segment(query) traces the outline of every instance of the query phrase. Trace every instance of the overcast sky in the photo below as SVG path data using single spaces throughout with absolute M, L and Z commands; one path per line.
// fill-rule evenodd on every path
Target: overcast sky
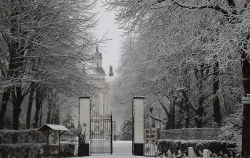
M 99 39 L 102 38 L 105 33 L 106 33 L 106 38 L 112 39 L 108 41 L 99 48 L 100 53 L 102 53 L 103 57 L 103 67 L 107 75 L 109 72 L 109 66 L 112 65 L 115 71 L 118 67 L 120 50 L 121 46 L 121 38 L 122 30 L 120 30 L 119 31 L 118 26 L 115 22 L 115 16 L 114 12 L 106 12 L 106 10 L 103 6 L 102 8 L 101 0 L 98 0 L 98 4 L 96 10 L 99 12 L 98 17 L 99 18 L 100 18 L 95 32 L 97 36 Z

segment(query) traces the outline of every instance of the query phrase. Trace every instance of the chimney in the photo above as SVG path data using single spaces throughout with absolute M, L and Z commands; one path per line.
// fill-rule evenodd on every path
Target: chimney
M 113 73 L 113 68 L 111 64 L 110 67 L 109 76 L 113 77 L 111 76 L 115 75 Z

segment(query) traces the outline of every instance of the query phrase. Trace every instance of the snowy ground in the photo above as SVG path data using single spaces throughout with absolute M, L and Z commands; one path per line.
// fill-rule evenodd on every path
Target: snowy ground
M 132 156 L 132 142 L 130 141 L 115 141 L 117 142 L 113 142 L 113 153 L 112 155 L 108 154 L 97 154 L 89 156 L 87 157 L 94 158 L 110 158 L 108 157 L 116 158 L 114 157 L 123 158 L 140 158 L 143 156 Z

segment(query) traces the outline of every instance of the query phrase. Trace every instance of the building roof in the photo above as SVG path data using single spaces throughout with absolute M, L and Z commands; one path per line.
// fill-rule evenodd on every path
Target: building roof
M 88 68 L 87 73 L 91 75 L 96 74 L 101 74 L 105 75 L 105 72 L 103 68 L 101 67 L 94 67 L 89 69 Z
M 61 125 L 47 124 L 45 124 L 41 127 L 40 127 L 38 131 L 46 131 L 51 130 L 60 131 L 64 131 L 68 132 L 69 131 L 65 126 Z
M 105 72 L 103 68 L 101 67 L 95 67 L 94 70 L 95 72 L 105 74 Z

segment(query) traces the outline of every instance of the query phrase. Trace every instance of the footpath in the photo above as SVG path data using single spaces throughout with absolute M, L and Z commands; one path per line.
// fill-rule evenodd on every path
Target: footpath
M 108 154 L 95 154 L 87 157 L 92 158 L 117 158 L 115 157 L 120 158 L 141 158 L 144 156 L 133 156 L 132 153 L 132 142 L 130 141 L 117 141 L 113 142 L 113 153 L 112 155 Z

